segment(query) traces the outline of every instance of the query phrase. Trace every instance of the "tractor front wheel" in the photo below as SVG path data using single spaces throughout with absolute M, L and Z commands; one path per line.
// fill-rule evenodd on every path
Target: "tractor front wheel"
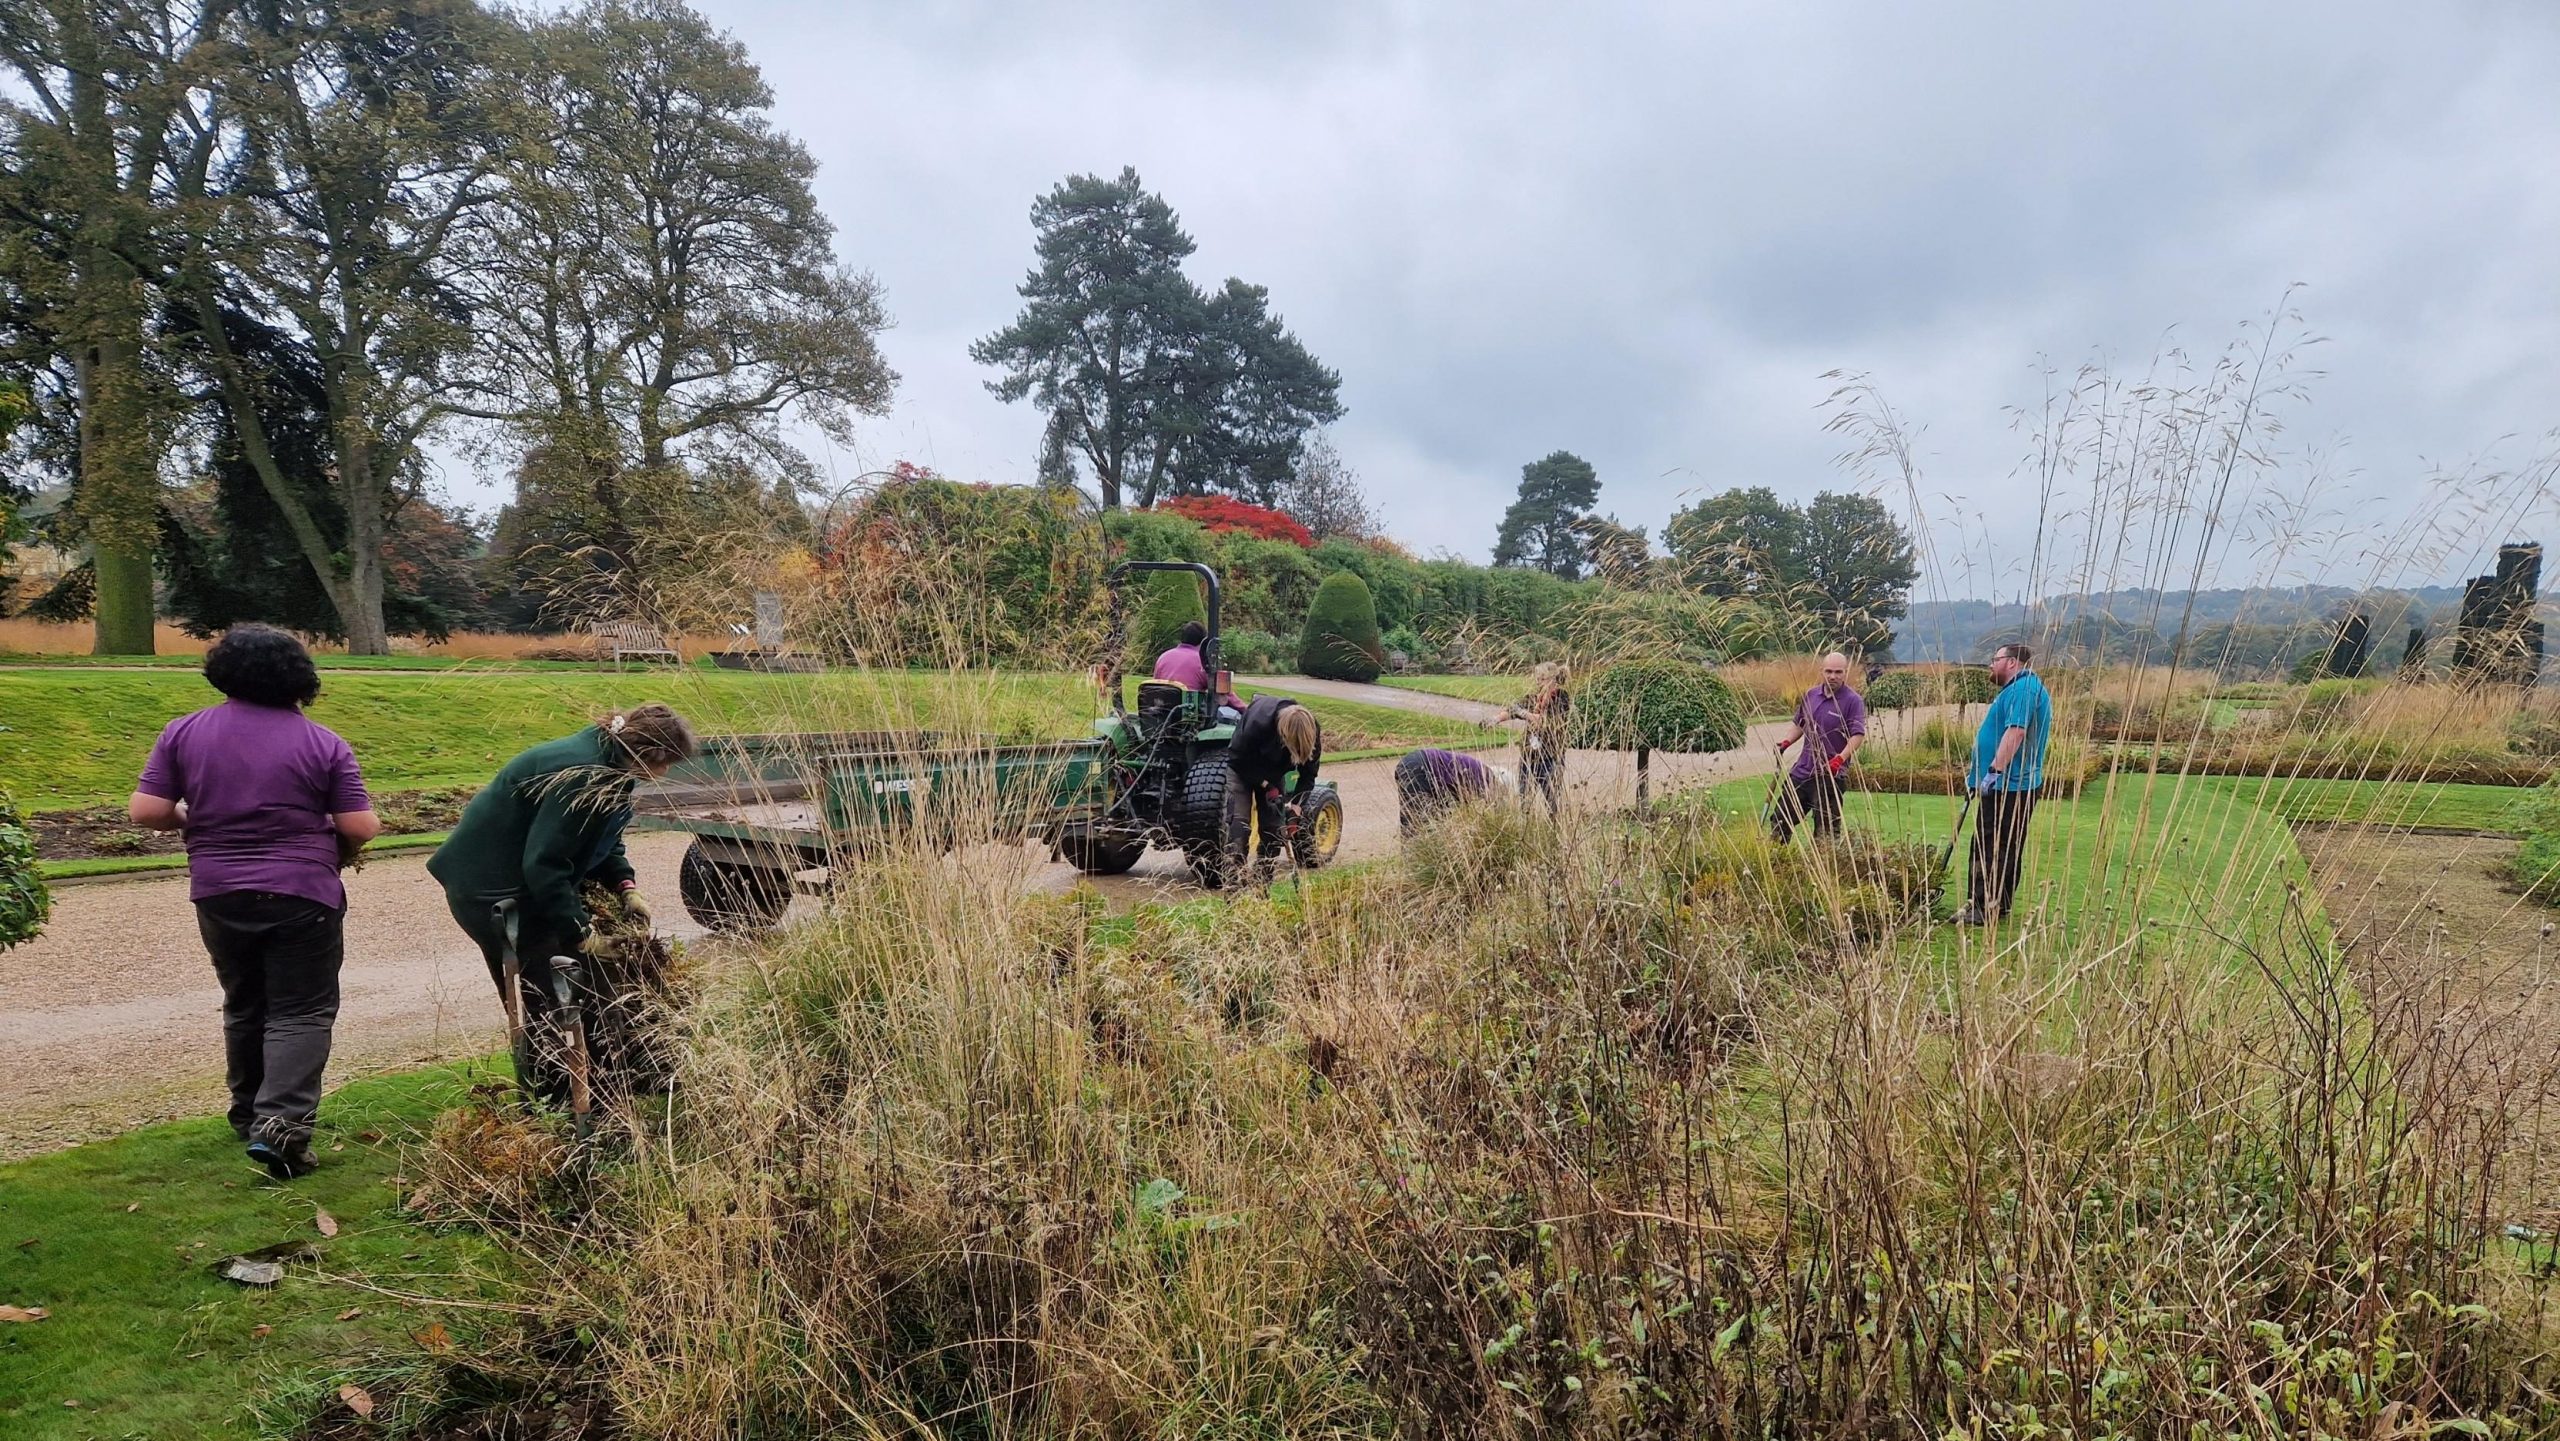
M 1303 803 L 1301 824 L 1291 843 L 1294 856 L 1301 867 L 1311 869 L 1323 867 L 1335 858 L 1343 837 L 1344 811 L 1338 790 L 1323 789 Z

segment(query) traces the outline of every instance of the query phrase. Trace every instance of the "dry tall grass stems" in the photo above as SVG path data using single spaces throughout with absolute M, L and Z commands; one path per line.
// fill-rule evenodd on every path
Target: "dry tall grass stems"
M 2100 915 L 1947 935 L 1927 930 L 1928 862 L 1860 843 L 1783 851 L 1675 805 L 1654 820 L 1477 806 L 1419 836 L 1400 864 L 1318 876 L 1293 889 L 1109 918 L 1089 896 L 1031 896 L 1024 847 L 879 843 L 845 854 L 835 902 L 760 951 L 698 1012 L 672 1098 L 637 1121 L 585 1207 L 542 1223 L 492 1217 L 536 1274 L 550 1325 L 487 1362 L 535 1387 L 602 1390 L 633 1433 L 654 1437 L 2436 1436 L 2458 1421 L 2527 1434 L 2554 1426 L 2544 1255 L 2502 1238 L 2519 1184 L 2545 1174 L 2516 1107 L 2549 1090 L 2559 1049 L 2524 1027 L 2478 1027 L 2412 980 L 2361 976 L 2339 957 L 2288 847 L 2263 847 L 2171 896 L 2159 858 L 2267 823 L 2228 787 L 2190 787 L 2170 746 L 2151 785 L 2109 785 L 2065 844 L 2038 843 L 2030 877 L 2081 876 Z M 2038 424 L 2036 524 L 2000 534 L 2033 594 L 2224 583 L 2222 559 L 2295 544 L 2249 528 L 2278 494 L 2269 402 L 2288 393 L 2285 346 L 2270 338 L 2189 375 L 2083 376 Z M 1855 466 L 1907 497 L 1925 547 L 1932 532 L 1907 432 L 1868 386 L 1849 383 L 1837 415 Z M 2171 655 L 2092 685 L 2128 708 L 2186 695 L 2216 668 Z M 2378 778 L 2469 721 L 2406 701 Z M 2447 535 L 2427 517 L 2377 555 L 2433 568 Z M 966 585 L 925 591 L 932 622 L 967 638 Z M 954 795 L 948 838 L 997 834 L 1007 822 Z M 2464 493 L 2517 513 L 2531 475 Z

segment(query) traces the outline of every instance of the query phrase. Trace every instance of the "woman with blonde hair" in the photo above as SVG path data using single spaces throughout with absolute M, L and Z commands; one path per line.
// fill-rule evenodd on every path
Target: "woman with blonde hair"
M 1248 873 L 1247 843 L 1259 809 L 1261 855 L 1275 854 L 1285 829 L 1284 809 L 1295 814 L 1314 787 L 1320 767 L 1322 749 L 1321 726 L 1313 712 L 1293 699 L 1263 694 L 1247 705 L 1230 741 L 1224 805 L 1224 847 L 1227 877 L 1238 881 Z
M 625 914 L 646 924 L 651 914 L 622 843 L 637 787 L 694 755 L 696 740 L 684 719 L 665 704 L 651 704 L 606 717 L 570 736 L 530 748 L 509 761 L 469 804 L 452 833 L 428 861 L 427 871 L 443 885 L 452 917 L 479 947 L 504 1004 L 506 930 L 495 909 L 501 901 L 514 901 L 525 1026 L 516 1061 L 519 1078 L 556 1104 L 566 1095 L 566 1078 L 542 1058 L 552 1048 L 531 1043 L 556 1000 L 549 957 L 587 951 L 595 945 L 581 889 L 592 881 L 615 893 Z
M 1519 791 L 1525 799 L 1534 787 L 1543 796 L 1551 818 L 1559 812 L 1561 773 L 1567 751 L 1571 697 L 1567 688 L 1568 670 L 1562 662 L 1541 662 L 1531 670 L 1529 695 L 1503 710 L 1501 718 L 1525 720 L 1519 743 Z

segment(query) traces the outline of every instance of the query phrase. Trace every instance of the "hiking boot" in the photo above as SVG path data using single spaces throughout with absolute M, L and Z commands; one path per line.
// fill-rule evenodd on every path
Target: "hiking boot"
M 316 1158 L 307 1144 L 276 1143 L 260 1140 L 251 1142 L 245 1150 L 248 1158 L 264 1168 L 277 1181 L 290 1181 L 309 1174 L 317 1168 Z
M 1969 906 L 1952 917 L 1954 924 L 1970 926 L 1980 926 L 1987 923 L 1984 912 L 1978 907 Z
M 268 1171 L 275 1180 L 289 1181 L 311 1173 L 318 1166 L 306 1134 L 295 1134 L 294 1130 L 281 1123 L 261 1122 L 253 1128 L 253 1134 L 246 1149 L 248 1158 Z

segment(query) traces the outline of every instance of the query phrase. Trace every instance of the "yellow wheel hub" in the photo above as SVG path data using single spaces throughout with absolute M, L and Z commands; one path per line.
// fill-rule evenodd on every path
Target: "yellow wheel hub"
M 1339 845 L 1342 826 L 1341 813 L 1338 807 L 1328 806 L 1320 810 L 1313 823 L 1313 835 L 1314 849 L 1318 855 L 1329 857 Z

